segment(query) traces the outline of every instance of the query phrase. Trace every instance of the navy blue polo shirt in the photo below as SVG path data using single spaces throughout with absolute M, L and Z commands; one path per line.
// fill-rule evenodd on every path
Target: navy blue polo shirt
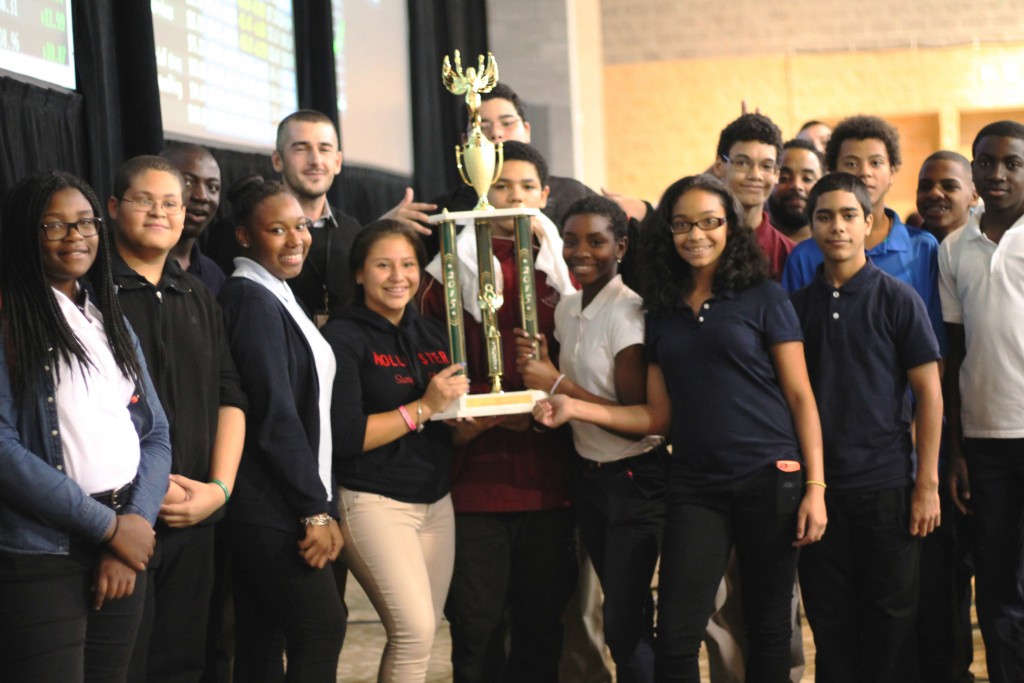
M 939 347 L 924 303 L 912 287 L 889 275 L 869 262 L 840 289 L 825 281 L 821 265 L 812 283 L 791 296 L 803 328 L 808 368 L 822 423 L 826 480 L 832 490 L 878 490 L 912 483 L 912 450 L 909 411 L 905 410 L 909 369 L 940 359 Z
M 777 283 L 766 281 L 742 291 L 721 291 L 704 304 L 698 316 L 683 304 L 670 313 L 646 315 L 646 351 L 649 362 L 661 365 L 672 407 L 672 435 L 673 452 L 671 484 L 674 491 L 711 492 L 730 489 L 759 474 L 779 460 L 802 460 L 789 406 L 782 393 L 769 347 L 785 342 L 802 340 L 801 328 L 787 294 Z

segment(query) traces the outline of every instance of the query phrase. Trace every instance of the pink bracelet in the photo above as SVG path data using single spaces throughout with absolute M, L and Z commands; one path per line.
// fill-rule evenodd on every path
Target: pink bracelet
M 412 419 L 404 404 L 400 405 L 399 409 L 400 414 L 404 420 L 410 431 L 417 431 L 417 425 Z

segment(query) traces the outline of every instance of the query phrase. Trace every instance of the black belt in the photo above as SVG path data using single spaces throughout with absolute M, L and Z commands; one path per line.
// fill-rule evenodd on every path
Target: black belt
M 607 462 L 600 462 L 581 457 L 580 460 L 584 468 L 588 470 L 594 470 L 601 469 L 611 471 L 619 471 L 630 468 L 639 462 L 649 459 L 667 457 L 666 446 L 664 443 L 641 454 Z
M 129 503 L 131 496 L 131 490 L 134 482 L 130 482 L 118 488 L 102 492 L 91 494 L 90 497 L 116 512 L 121 510 Z

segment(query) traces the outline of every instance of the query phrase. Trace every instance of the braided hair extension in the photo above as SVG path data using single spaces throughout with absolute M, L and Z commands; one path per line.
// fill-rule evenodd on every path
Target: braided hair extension
M 56 171 L 27 177 L 18 182 L 5 199 L 0 234 L 0 315 L 14 395 L 18 398 L 37 381 L 41 367 L 51 364 L 54 377 L 59 374 L 57 359 L 61 358 L 69 365 L 76 359 L 82 368 L 92 364 L 88 354 L 70 328 L 60 308 L 42 265 L 39 228 L 45 211 L 57 191 L 69 188 L 79 190 L 91 206 L 95 216 L 101 216 L 99 201 L 90 186 L 72 174 Z M 125 377 L 137 382 L 140 370 L 128 329 L 117 301 L 111 275 L 108 232 L 105 226 L 100 226 L 100 250 L 92 269 L 99 269 L 95 278 L 99 309 L 103 316 L 105 332 L 115 361 Z

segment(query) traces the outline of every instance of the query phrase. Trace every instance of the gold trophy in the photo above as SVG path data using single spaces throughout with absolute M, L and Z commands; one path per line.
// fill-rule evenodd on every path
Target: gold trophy
M 473 222 L 476 240 L 479 278 L 477 296 L 487 347 L 488 374 L 491 380 L 491 393 L 463 395 L 441 413 L 435 413 L 432 419 L 511 414 L 529 412 L 537 400 L 546 397 L 546 393 L 534 390 L 503 392 L 501 381 L 503 370 L 502 342 L 496 314 L 504 303 L 495 279 L 502 274 L 494 272 L 489 219 L 514 216 L 521 319 L 521 327 L 530 335 L 537 334 L 536 299 L 532 245 L 531 217 L 540 213 L 535 209 L 518 208 L 496 210 L 487 200 L 488 190 L 500 175 L 503 159 L 501 142 L 495 145 L 481 131 L 479 110 L 482 93 L 488 93 L 498 82 L 498 67 L 493 55 L 479 56 L 477 66 L 463 70 L 459 50 L 454 51 L 454 69 L 447 55 L 442 64 L 442 80 L 447 89 L 455 95 L 464 95 L 470 120 L 470 129 L 465 145 L 455 147 L 456 164 L 462 179 L 477 192 L 478 202 L 472 211 L 444 213 L 430 217 L 431 225 L 440 225 L 442 279 L 445 293 L 451 358 L 453 363 L 465 362 L 465 339 L 463 325 L 463 309 L 456 249 L 456 222 Z

